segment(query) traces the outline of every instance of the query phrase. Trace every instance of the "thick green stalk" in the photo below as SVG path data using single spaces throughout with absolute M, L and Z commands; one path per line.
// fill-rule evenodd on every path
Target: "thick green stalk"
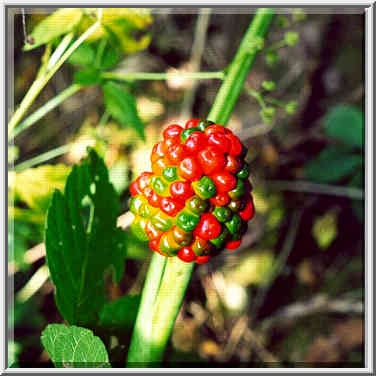
M 274 8 L 260 8 L 255 15 L 252 22 L 247 31 L 244 37 L 232 63 L 229 68 L 228 72 L 216 97 L 215 101 L 207 118 L 220 124 L 226 124 L 238 98 L 243 88 L 245 80 L 252 65 L 256 55 L 263 43 L 263 38 L 269 26 L 273 16 Z
M 154 275 L 158 270 L 149 269 L 142 295 L 142 301 L 128 354 L 127 366 L 146 366 L 152 363 L 156 365 L 162 360 L 165 348 L 173 328 L 176 318 L 181 306 L 186 289 L 192 273 L 194 264 L 181 262 L 177 257 L 166 260 L 165 267 L 159 267 L 160 276 Z M 273 15 L 273 9 L 260 8 L 255 15 L 244 37 L 217 96 L 209 115 L 208 119 L 222 124 L 226 123 L 239 96 L 243 87 L 246 77 L 258 50 L 257 45 L 266 33 Z M 152 260 L 161 256 L 154 254 Z M 157 279 L 158 284 L 149 282 Z M 147 298 L 150 294 L 151 298 Z

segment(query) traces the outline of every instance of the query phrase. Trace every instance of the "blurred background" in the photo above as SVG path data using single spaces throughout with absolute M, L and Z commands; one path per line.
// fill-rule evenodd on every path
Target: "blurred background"
M 301 366 L 364 367 L 364 13 L 359 10 L 278 9 L 268 35 L 247 79 L 245 87 L 228 124 L 247 146 L 256 212 L 240 249 L 234 252 L 223 253 L 207 264 L 196 267 L 166 355 L 169 365 L 187 364 L 214 367 L 297 367 Z M 63 322 L 54 302 L 53 286 L 48 278 L 42 241 L 45 216 L 53 189 L 63 189 L 70 167 L 84 156 L 88 145 L 93 146 L 105 159 L 113 183 L 121 198 L 121 214 L 128 211 L 129 183 L 142 171 L 150 170 L 149 153 L 166 125 L 177 122 L 183 124 L 191 117 L 206 117 L 222 82 L 217 79 L 192 80 L 176 75 L 164 80 L 117 80 L 117 88 L 127 93 L 126 102 L 135 104 L 135 122 L 113 114 L 110 104 L 117 100 L 116 93 L 108 93 L 96 77 L 100 71 L 121 74 L 136 72 L 215 72 L 223 70 L 231 61 L 252 17 L 253 9 L 160 9 L 136 13 L 126 9 L 104 10 L 108 24 L 120 19 L 113 31 L 118 39 L 116 49 L 104 33 L 92 37 L 53 77 L 30 108 L 29 115 L 72 85 L 79 85 L 60 104 L 18 135 L 8 149 L 9 166 L 8 189 L 9 200 L 8 275 L 13 291 L 9 313 L 9 362 L 24 366 L 52 366 L 40 342 L 40 333 L 48 323 Z M 52 9 L 26 9 L 8 8 L 8 38 L 14 38 L 8 55 L 13 57 L 14 76 L 12 102 L 19 104 L 38 73 L 45 51 L 44 47 L 23 51 L 24 39 Z M 125 294 L 140 294 L 151 252 L 129 234 L 124 278 L 117 287 L 109 280 L 106 286 L 111 301 Z M 123 329 L 113 349 L 113 358 L 121 360 L 131 335 L 130 327 Z M 93 71 L 91 62 L 101 48 L 103 58 Z

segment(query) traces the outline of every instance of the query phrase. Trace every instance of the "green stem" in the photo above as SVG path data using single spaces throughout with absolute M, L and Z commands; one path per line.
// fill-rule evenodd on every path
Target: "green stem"
M 68 152 L 72 146 L 72 144 L 67 144 L 51 150 L 45 153 L 39 155 L 35 157 L 18 164 L 14 167 L 14 171 L 20 171 L 25 169 L 30 168 L 36 165 L 47 161 L 64 154 Z
M 14 129 L 9 135 L 9 141 L 13 140 L 16 136 L 34 124 L 42 118 L 49 112 L 51 111 L 82 88 L 82 86 L 75 84 L 73 84 L 64 90 L 45 104 L 29 116 Z
M 146 80 L 164 80 L 176 77 L 180 78 L 193 79 L 218 79 L 222 80 L 224 77 L 224 72 L 221 71 L 217 72 L 182 72 L 166 73 L 132 72 L 126 72 L 122 73 L 112 72 L 105 72 L 101 74 L 101 78 L 108 79 L 123 81 Z
M 258 92 L 254 90 L 250 89 L 246 89 L 247 93 L 251 96 L 256 99 L 262 109 L 264 109 L 266 106 L 263 96 Z
M 76 49 L 100 26 L 100 17 L 98 17 L 98 21 L 85 31 L 65 52 L 52 68 L 39 76 L 34 82 L 23 99 L 20 105 L 13 115 L 11 119 L 8 124 L 8 135 L 12 132 L 13 128 L 18 124 L 41 91 L 56 72 Z M 64 39 L 61 43 L 67 43 Z
M 127 366 L 144 366 L 152 363 L 156 365 L 162 360 L 165 347 L 170 336 L 194 267 L 194 263 L 184 263 L 176 257 L 163 260 L 159 260 L 161 256 L 155 253 L 152 258 L 152 263 L 149 269 L 142 294 L 142 300 L 131 342 L 127 360 Z M 242 90 L 245 79 L 252 64 L 257 51 L 249 48 L 255 38 L 262 38 L 266 33 L 273 14 L 273 8 L 265 9 L 261 8 L 257 11 L 232 63 L 218 94 L 208 117 L 211 120 L 222 124 L 226 123 L 237 100 Z M 158 261 L 158 267 L 152 267 Z
M 252 22 L 247 31 L 241 43 L 239 48 L 219 91 L 207 119 L 223 124 L 226 124 L 229 118 L 237 100 L 243 88 L 245 80 L 252 65 L 256 55 L 259 50 L 254 47 L 256 41 L 264 36 L 271 22 L 274 12 L 273 8 L 260 8 L 255 15 Z

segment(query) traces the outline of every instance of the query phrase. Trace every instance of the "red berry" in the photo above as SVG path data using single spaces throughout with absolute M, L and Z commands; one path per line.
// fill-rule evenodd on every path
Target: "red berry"
M 229 154 L 236 156 L 240 155 L 243 149 L 243 147 L 238 137 L 233 134 L 227 134 L 226 137 L 230 140 L 231 144 Z
M 201 120 L 202 119 L 198 119 L 194 118 L 196 119 L 192 119 L 188 121 L 187 122 L 185 126 L 186 129 L 195 128 L 197 125 Z
M 181 247 L 177 255 L 179 259 L 185 262 L 189 263 L 195 260 L 197 256 L 196 255 L 192 249 L 192 247 Z
M 208 137 L 210 134 L 217 133 L 225 134 L 225 128 L 223 126 L 216 124 L 212 125 L 211 125 L 205 129 L 205 133 Z
M 240 170 L 241 166 L 241 162 L 238 157 L 228 154 L 226 157 L 225 168 L 224 166 L 225 171 L 235 174 L 236 173 Z
M 208 138 L 208 144 L 211 145 L 215 146 L 224 153 L 228 153 L 230 149 L 231 145 L 231 144 L 230 140 L 226 137 L 224 133 L 211 133 Z
M 170 186 L 170 192 L 173 197 L 178 200 L 184 201 L 194 195 L 194 192 L 192 187 L 190 183 L 185 181 L 175 181 L 177 182 L 173 182 Z
M 231 174 L 225 171 L 223 171 L 214 174 L 210 176 L 214 183 L 215 183 L 216 187 L 218 193 L 224 193 L 228 192 L 234 188 L 235 188 L 237 181 L 237 179 Z
M 166 155 L 169 162 L 173 165 L 177 165 L 183 160 L 187 153 L 185 149 L 185 146 L 180 144 L 174 144 L 168 148 L 167 153 Z
M 152 150 L 151 156 L 150 159 L 152 163 L 161 158 L 164 157 L 163 142 L 157 142 L 159 143 L 155 144 Z
M 178 201 L 173 199 L 170 197 L 162 197 L 160 201 L 160 207 L 163 212 L 168 215 L 172 217 L 176 216 L 178 212 L 182 210 L 184 206 L 184 204 Z
M 210 259 L 210 256 L 206 255 L 208 256 L 198 256 L 196 259 L 196 263 L 199 264 L 203 264 L 207 263 Z
M 208 146 L 208 147 L 198 153 L 198 159 L 201 165 L 202 169 L 206 175 L 210 175 L 214 173 L 223 169 L 225 162 L 224 154 L 217 148 L 212 146 Z
M 180 134 L 183 130 L 183 129 L 180 125 L 176 124 L 173 124 L 169 126 L 163 131 L 163 136 L 165 140 L 170 139 L 176 139 L 180 138 Z
M 205 147 L 207 143 L 207 139 L 205 135 L 201 132 L 197 131 L 190 134 L 185 143 L 185 146 L 188 151 L 192 153 L 196 153 L 203 149 Z
M 224 206 L 228 204 L 230 200 L 230 198 L 227 193 L 217 193 L 214 197 L 210 198 L 210 202 L 215 206 Z
M 225 246 L 225 248 L 229 250 L 233 250 L 237 249 L 240 245 L 242 241 L 240 238 L 240 240 L 232 241 L 227 242 Z
M 194 181 L 200 179 L 203 174 L 203 172 L 198 161 L 194 158 L 196 157 L 188 157 L 184 159 L 183 159 L 178 168 L 178 173 L 181 177 L 190 181 Z
M 244 209 L 242 211 L 238 212 L 239 216 L 245 221 L 247 221 L 253 218 L 254 214 L 254 206 L 252 200 L 253 199 L 249 199 L 246 204 Z
M 219 236 L 221 232 L 221 226 L 220 224 L 214 216 L 213 214 L 209 213 L 204 213 L 201 217 L 199 222 L 194 231 L 194 235 L 206 240 L 207 240 L 213 239 Z
M 139 181 L 139 186 L 141 190 L 144 190 L 149 184 L 150 180 L 153 175 L 153 173 L 151 172 L 143 172 L 138 179 Z
M 150 240 L 149 242 L 149 246 L 152 251 L 160 252 L 159 251 L 159 239 L 153 239 L 155 240 Z
M 161 196 L 160 196 L 150 187 L 146 187 L 144 190 L 144 194 L 147 199 L 149 204 L 154 207 L 157 208 L 161 207 L 160 206 Z
M 132 182 L 130 186 L 130 190 L 131 196 L 135 196 L 143 193 L 139 186 L 139 182 L 138 179 L 133 182 Z

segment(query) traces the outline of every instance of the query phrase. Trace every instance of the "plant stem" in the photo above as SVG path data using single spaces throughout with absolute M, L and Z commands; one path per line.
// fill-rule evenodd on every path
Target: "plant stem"
M 38 121 L 55 108 L 82 88 L 82 86 L 75 84 L 73 84 L 64 90 L 41 107 L 29 116 L 22 122 L 10 133 L 8 137 L 9 141 L 13 140 L 17 135 L 27 129 Z
M 176 257 L 164 261 L 160 260 L 160 255 L 154 253 L 142 294 L 142 300 L 131 342 L 127 360 L 127 366 L 148 366 L 151 362 L 155 365 L 162 360 L 164 351 L 172 330 L 194 267 L 194 263 L 184 263 Z M 273 8 L 266 9 L 260 8 L 255 15 L 251 24 L 244 37 L 217 96 L 208 118 L 213 121 L 223 124 L 226 123 L 241 92 L 245 79 L 252 64 L 257 51 L 249 48 L 255 38 L 263 37 L 267 30 L 273 15 Z M 159 263 L 159 268 L 153 267 L 154 263 Z
M 167 73 L 133 72 L 126 72 L 122 73 L 112 72 L 106 72 L 101 74 L 101 77 L 105 79 L 110 79 L 122 81 L 147 80 L 164 80 L 175 77 L 191 79 L 224 79 L 224 72 L 220 71 L 218 72 L 181 72 Z
M 56 157 L 64 154 L 69 151 L 72 146 L 72 144 L 67 144 L 51 150 L 47 152 L 25 161 L 18 164 L 14 167 L 14 171 L 20 171 L 25 169 L 30 168 L 36 165 L 47 161 Z
M 250 48 L 258 38 L 263 38 L 271 22 L 274 12 L 273 8 L 260 8 L 255 15 L 252 22 L 247 31 L 244 37 L 219 91 L 207 119 L 223 124 L 226 124 L 229 118 L 237 100 L 243 88 L 248 72 L 252 65 L 258 50 L 257 48 Z
M 69 57 L 85 40 L 88 37 L 100 26 L 100 16 L 96 23 L 95 23 L 82 34 L 66 51 L 51 69 L 47 71 L 35 80 L 25 96 L 17 110 L 16 110 L 8 124 L 8 135 L 12 132 L 13 128 L 18 124 L 29 108 L 41 91 L 43 89 L 50 79 Z M 66 43 L 65 38 L 61 43 Z M 57 48 L 59 49 L 59 45 Z

